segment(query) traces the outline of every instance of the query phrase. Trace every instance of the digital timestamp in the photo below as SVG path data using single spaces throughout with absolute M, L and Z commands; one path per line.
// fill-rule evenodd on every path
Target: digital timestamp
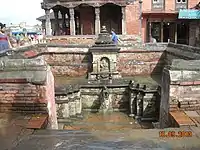
M 159 133 L 159 137 L 166 138 L 171 138 L 178 137 L 176 138 L 188 137 L 192 137 L 193 136 L 192 131 L 160 131 Z

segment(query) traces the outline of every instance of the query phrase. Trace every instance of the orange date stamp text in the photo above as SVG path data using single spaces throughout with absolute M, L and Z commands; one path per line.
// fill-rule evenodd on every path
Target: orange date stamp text
M 162 130 L 164 131 L 159 131 L 159 137 L 164 138 L 172 138 L 176 137 L 179 138 L 188 137 L 192 137 L 193 136 L 192 131 L 166 131 Z

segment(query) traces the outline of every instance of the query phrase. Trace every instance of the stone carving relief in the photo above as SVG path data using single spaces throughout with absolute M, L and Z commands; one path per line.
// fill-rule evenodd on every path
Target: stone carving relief
M 108 88 L 105 86 L 104 86 L 101 92 L 101 105 L 100 110 L 104 110 L 105 111 L 109 109 L 110 107 L 109 92 Z
M 110 62 L 108 58 L 107 57 L 103 57 L 100 61 L 100 72 L 110 72 Z

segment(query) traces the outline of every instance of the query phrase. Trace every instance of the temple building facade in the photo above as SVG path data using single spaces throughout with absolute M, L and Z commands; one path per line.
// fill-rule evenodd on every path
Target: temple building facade
M 193 13 L 191 18 L 191 10 L 199 8 L 199 0 L 59 0 L 61 1 L 53 0 L 43 0 L 42 7 L 45 11 L 45 27 L 47 35 L 95 35 L 99 34 L 101 26 L 105 26 L 109 32 L 113 28 L 118 35 L 135 35 L 141 37 L 143 42 L 151 42 L 152 39 L 154 39 L 158 42 L 172 42 L 180 44 L 195 45 L 200 38 L 193 35 L 198 36 L 199 32 L 199 19 L 197 15 L 200 15 L 198 11 L 195 11 L 196 15 Z M 51 21 L 51 12 L 54 13 L 55 18 L 53 22 L 53 28 Z M 183 17 L 181 10 L 187 11 L 186 15 L 187 17 Z
M 58 16 L 59 11 L 62 14 L 63 22 L 60 27 L 59 21 L 57 21 L 56 27 L 54 28 L 55 32 L 55 35 L 65 34 L 72 35 L 94 35 L 99 33 L 101 25 L 106 27 L 109 32 L 113 28 L 117 34 L 138 34 L 139 30 L 139 22 L 140 16 L 139 11 L 140 7 L 139 6 L 140 4 L 133 1 L 121 0 L 86 0 L 82 1 L 78 0 L 62 0 L 58 1 L 54 0 L 44 0 L 42 4 L 42 9 L 44 9 L 46 14 L 46 34 L 49 35 L 51 34 L 50 10 L 53 10 L 56 21 L 57 20 L 59 20 Z M 69 18 L 67 22 L 66 18 Z M 133 25 L 133 27 L 128 25 Z

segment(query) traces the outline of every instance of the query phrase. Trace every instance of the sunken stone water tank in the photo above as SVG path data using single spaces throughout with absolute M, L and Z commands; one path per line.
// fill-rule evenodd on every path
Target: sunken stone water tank
M 60 95 L 57 91 L 57 107 L 58 119 L 68 118 L 72 116 L 76 116 L 82 113 L 82 110 L 86 110 L 98 112 L 105 112 L 120 111 L 127 112 L 130 116 L 141 119 L 146 117 L 146 120 L 155 120 L 159 111 L 157 106 L 159 106 L 159 96 L 158 92 L 157 87 L 152 87 L 140 84 L 134 82 L 130 83 L 130 79 L 126 79 L 126 77 L 121 77 L 120 73 L 117 71 L 116 66 L 117 59 L 120 49 L 112 42 L 111 37 L 104 26 L 100 33 L 97 40 L 93 46 L 89 50 L 92 56 L 92 71 L 88 73 L 88 79 L 83 79 L 84 81 L 71 84 L 62 89 Z

